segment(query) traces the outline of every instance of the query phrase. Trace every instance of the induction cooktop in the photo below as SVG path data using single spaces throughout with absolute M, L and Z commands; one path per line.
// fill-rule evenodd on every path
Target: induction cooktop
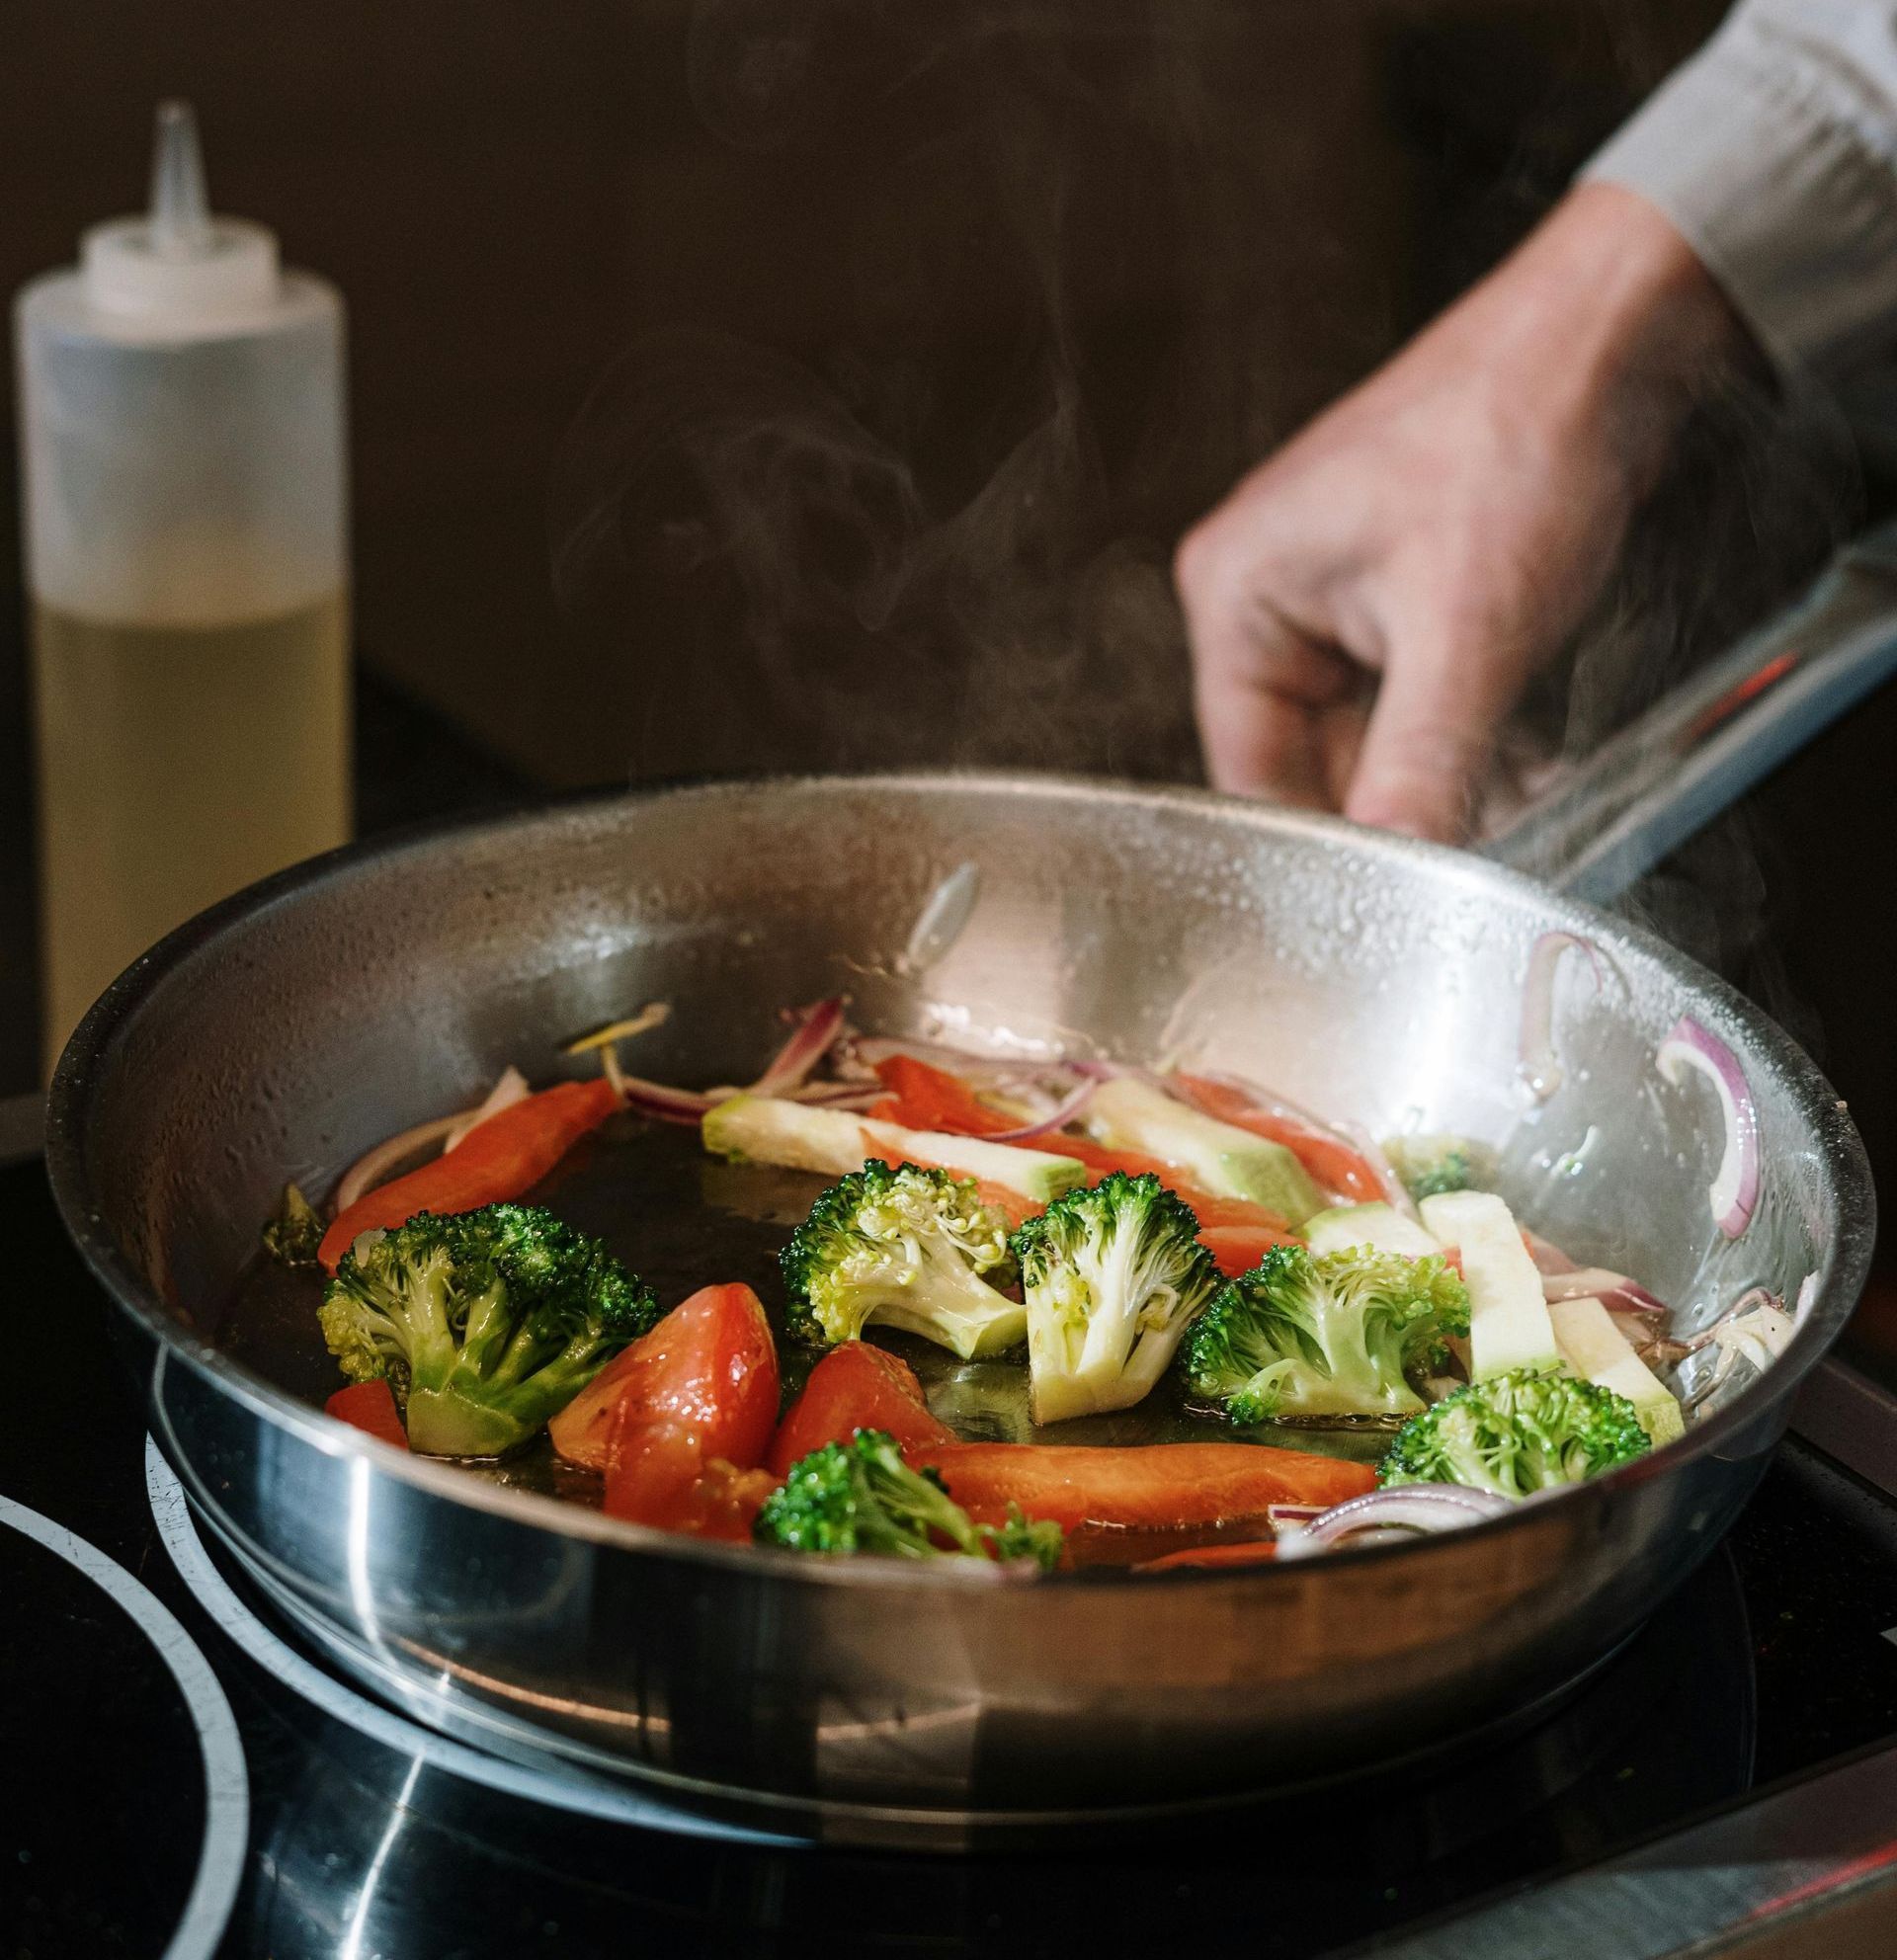
M 1096 1842 L 959 1856 L 900 1856 L 815 1846 L 679 1810 L 629 1781 L 496 1756 L 432 1732 L 338 1675 L 256 1596 L 201 1528 L 143 1426 L 108 1341 L 108 1304 L 67 1248 L 37 1161 L 0 1169 L 0 1224 L 23 1277 L 1 1307 L 17 1366 L 0 1434 L 0 1955 L 239 1956 L 721 1955 L 1168 1952 L 1590 1960 L 1725 1950 L 1822 1912 L 1856 1917 L 1897 1905 L 1897 1401 L 1839 1369 L 1826 1372 L 1731 1541 L 1604 1668 L 1556 1705 L 1423 1765 Z

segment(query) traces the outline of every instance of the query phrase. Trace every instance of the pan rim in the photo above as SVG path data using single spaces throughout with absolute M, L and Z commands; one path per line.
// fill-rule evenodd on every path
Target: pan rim
M 1481 896 L 1508 895 L 1561 915 L 1572 931 L 1608 930 L 1650 957 L 1746 1029 L 1749 1045 L 1787 1081 L 1831 1147 L 1826 1154 L 1840 1222 L 1808 1318 L 1770 1371 L 1681 1439 L 1627 1466 L 1450 1534 L 1459 1543 L 1521 1529 L 1655 1477 L 1680 1473 L 1788 1399 L 1825 1352 L 1859 1297 L 1875 1239 L 1875 1197 L 1867 1158 L 1846 1105 L 1795 1040 L 1728 983 L 1650 932 L 1471 852 L 1357 825 L 1337 816 L 1259 803 L 1198 787 L 1048 772 L 934 769 L 804 775 L 686 777 L 630 788 L 617 784 L 425 821 L 342 846 L 251 885 L 184 923 L 124 969 L 87 1013 L 59 1058 L 48 1095 L 45 1152 L 49 1183 L 65 1228 L 93 1276 L 162 1349 L 249 1409 L 328 1456 L 354 1458 L 422 1491 L 536 1530 L 682 1564 L 774 1571 L 809 1584 L 933 1589 L 944 1585 L 1150 1586 L 1153 1576 L 1108 1566 L 1044 1575 L 972 1562 L 825 1559 L 658 1531 L 541 1494 L 511 1489 L 360 1434 L 279 1388 L 174 1317 L 121 1252 L 96 1208 L 84 1151 L 85 1124 L 113 1039 L 162 982 L 225 930 L 358 865 L 399 859 L 448 838 L 502 834 L 528 823 L 560 824 L 668 801 L 956 790 L 1089 802 L 1107 793 L 1122 804 L 1167 811 L 1206 809 L 1259 834 L 1311 838 L 1369 858 L 1424 862 L 1455 886 Z M 1290 1566 L 1180 1569 L 1165 1575 L 1171 1586 L 1257 1587 L 1297 1583 L 1288 1575 L 1426 1555 L 1432 1538 L 1348 1547 Z

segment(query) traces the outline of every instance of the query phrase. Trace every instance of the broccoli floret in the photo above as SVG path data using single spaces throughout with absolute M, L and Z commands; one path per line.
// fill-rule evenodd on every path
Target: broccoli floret
M 660 1316 L 654 1290 L 627 1270 L 606 1247 L 538 1207 L 500 1203 L 447 1218 L 422 1213 L 395 1230 L 363 1234 L 326 1286 L 320 1317 L 326 1344 L 352 1381 L 386 1376 L 406 1411 L 409 1446 L 419 1453 L 454 1456 L 498 1456 L 531 1437 L 633 1339 L 649 1330 Z
M 895 1327 L 934 1341 L 966 1359 L 995 1355 L 1019 1345 L 1027 1332 L 1024 1307 L 998 1290 L 1016 1278 L 1004 1215 L 979 1200 L 975 1182 L 906 1163 L 895 1169 L 874 1158 L 825 1190 L 780 1257 L 796 1330 L 806 1338 L 833 1345 L 856 1339 L 872 1323 Z
M 295 1184 L 286 1185 L 278 1211 L 264 1230 L 262 1237 L 266 1250 L 284 1266 L 293 1268 L 313 1267 L 318 1262 L 318 1254 L 325 1227 L 321 1217 Z
M 1128 1407 L 1144 1398 L 1172 1360 L 1182 1337 L 1220 1283 L 1216 1264 L 1197 1239 L 1197 1220 L 1190 1208 L 1151 1174 L 1133 1177 L 1115 1171 L 1092 1187 L 1069 1192 L 1021 1227 L 1012 1240 L 1026 1293 L 1032 1414 L 1037 1425 Z
M 1249 1424 L 1278 1419 L 1405 1416 L 1425 1407 L 1408 1378 L 1445 1363 L 1447 1337 L 1468 1333 L 1470 1308 L 1465 1286 L 1440 1256 L 1414 1259 L 1361 1247 L 1316 1256 L 1298 1244 L 1274 1247 L 1256 1268 L 1222 1287 L 1193 1332 L 1181 1359 L 1191 1393 L 1201 1401 L 1219 1404 L 1234 1423 Z
M 1387 1139 L 1382 1147 L 1413 1200 L 1461 1190 L 1488 1187 L 1497 1172 L 1493 1153 L 1487 1147 L 1465 1137 L 1445 1134 L 1427 1134 Z
M 967 1556 L 1032 1560 L 1048 1571 L 1059 1561 L 1064 1540 L 1060 1526 L 1050 1521 L 1029 1522 L 1013 1505 L 1004 1527 L 977 1526 L 947 1493 L 936 1471 L 910 1469 L 889 1433 L 859 1429 L 848 1442 L 831 1442 L 799 1459 L 760 1510 L 753 1525 L 756 1541 L 794 1550 L 832 1554 L 871 1554 L 909 1558 Z
M 1464 1386 L 1415 1418 L 1398 1432 L 1378 1471 L 1383 1485 L 1435 1482 L 1456 1483 L 1512 1498 L 1586 1479 L 1643 1455 L 1652 1444 L 1631 1404 L 1618 1394 L 1556 1370 L 1519 1369 Z

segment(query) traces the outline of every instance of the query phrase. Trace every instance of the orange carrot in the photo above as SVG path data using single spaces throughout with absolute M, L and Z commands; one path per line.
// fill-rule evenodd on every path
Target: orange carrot
M 1276 1558 L 1277 1546 L 1274 1539 L 1214 1543 L 1181 1550 L 1136 1564 L 1132 1569 L 1142 1574 L 1183 1569 L 1252 1566 L 1269 1562 Z
M 1289 1148 L 1317 1184 L 1332 1192 L 1365 1202 L 1382 1198 L 1383 1186 L 1366 1158 L 1340 1139 L 1301 1123 L 1257 1108 L 1241 1091 L 1196 1076 L 1181 1074 L 1172 1079 L 1206 1113 Z
M 985 1105 L 962 1079 L 910 1056 L 895 1054 L 873 1065 L 876 1074 L 895 1101 L 895 1113 L 882 1118 L 911 1129 L 984 1136 L 1018 1127 L 1020 1120 Z M 876 1104 L 876 1113 L 882 1117 L 884 1103 Z
M 1209 1442 L 1119 1446 L 961 1443 L 926 1444 L 905 1453 L 913 1465 L 939 1469 L 950 1496 L 978 1522 L 1003 1524 L 1012 1501 L 1030 1517 L 1052 1519 L 1068 1529 L 1111 1527 L 1156 1530 L 1203 1527 L 1265 1517 L 1273 1504 L 1333 1505 L 1375 1488 L 1375 1472 L 1364 1464 L 1267 1445 Z
M 1295 1234 L 1273 1227 L 1215 1227 L 1200 1229 L 1199 1240 L 1212 1255 L 1221 1273 L 1228 1278 L 1251 1271 L 1272 1248 L 1278 1245 L 1303 1243 Z
M 358 1236 L 366 1230 L 397 1227 L 423 1212 L 450 1215 L 520 1197 L 553 1170 L 574 1144 L 618 1110 L 620 1098 L 604 1077 L 582 1082 L 566 1082 L 519 1101 L 474 1126 L 454 1150 L 368 1193 L 342 1212 L 326 1231 L 318 1249 L 322 1267 L 333 1273 Z

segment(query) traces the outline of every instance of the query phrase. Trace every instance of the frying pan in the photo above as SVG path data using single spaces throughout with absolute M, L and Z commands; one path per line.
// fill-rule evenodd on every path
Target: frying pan
M 1804 1055 L 1746 1000 L 1659 940 L 1499 861 L 1196 792 L 1014 776 L 908 775 L 702 785 L 590 800 L 346 849 L 276 878 L 190 923 L 131 967 L 97 1004 L 61 1059 L 49 1102 L 48 1164 L 64 1221 L 113 1299 L 158 1442 L 224 1557 L 336 1662 L 433 1725 L 490 1749 L 646 1780 L 685 1803 L 825 1838 L 941 1846 L 1148 1816 L 1403 1757 L 1531 1708 L 1604 1658 L 1714 1546 L 1765 1470 L 1794 1389 L 1846 1321 L 1863 1280 L 1875 1229 L 1868 1168 L 1846 1110 Z M 503 1066 L 655 998 L 676 1011 L 637 1058 L 641 1072 L 687 1082 L 745 1079 L 782 1005 L 845 989 L 867 1029 L 1219 1063 L 1370 1128 L 1465 1131 L 1498 1147 L 1503 1194 L 1577 1259 L 1633 1271 L 1697 1327 L 1751 1284 L 1816 1289 L 1789 1349 L 1761 1376 L 1743 1367 L 1705 1402 L 1683 1443 L 1473 1530 L 1260 1569 L 1146 1577 L 1091 1570 L 1024 1583 L 986 1564 L 823 1560 L 673 1538 L 380 1445 L 329 1421 L 249 1360 L 226 1306 L 286 1180 L 321 1181 L 394 1129 L 474 1099 Z M 1842 557 L 1798 610 L 1636 727 L 1497 849 L 1607 896 L 1897 660 L 1897 574 L 1876 537 Z M 1709 1100 L 1661 1083 L 1654 1049 L 1682 1014 L 1721 1036 L 1748 1076 L 1764 1139 L 1763 1199 L 1740 1239 L 1719 1234 L 1706 1195 L 1722 1138 Z M 1604 955 L 1600 981 L 1564 960 L 1555 1004 L 1562 1086 L 1536 1106 L 1517 1084 L 1517 1028 L 1531 947 L 1550 929 L 1584 935 Z

